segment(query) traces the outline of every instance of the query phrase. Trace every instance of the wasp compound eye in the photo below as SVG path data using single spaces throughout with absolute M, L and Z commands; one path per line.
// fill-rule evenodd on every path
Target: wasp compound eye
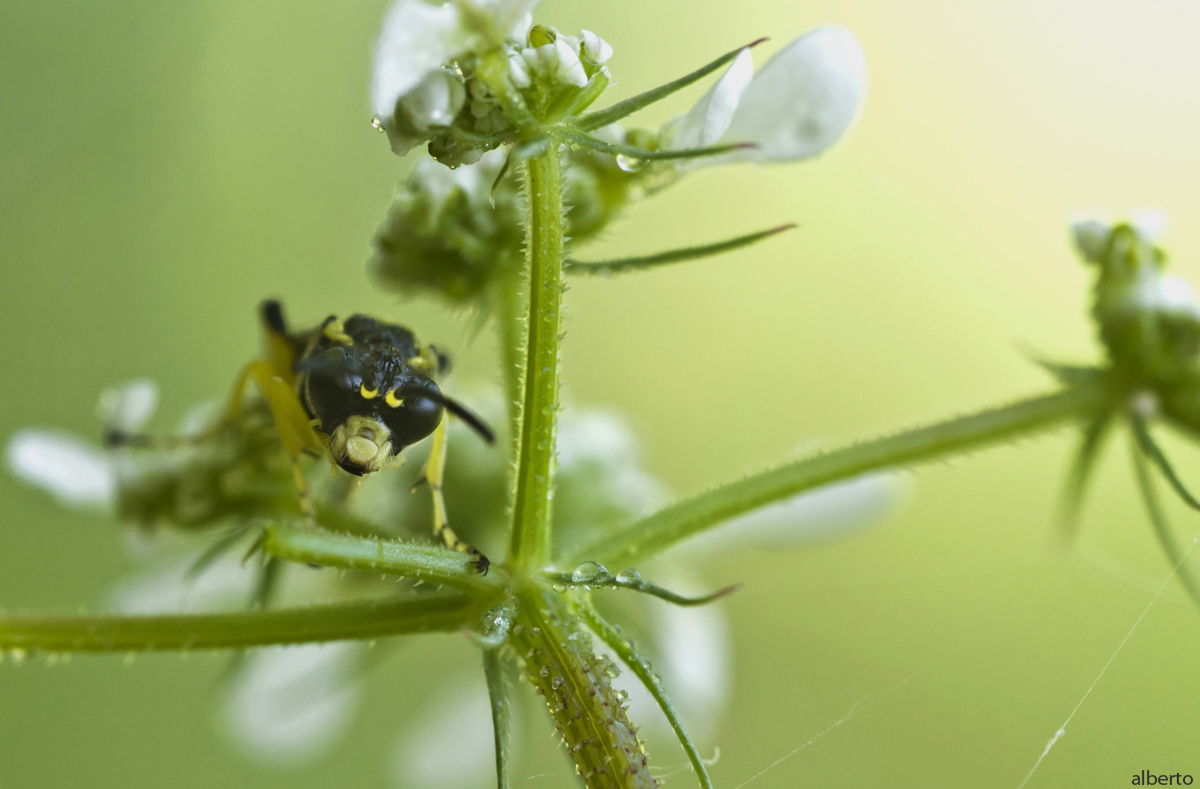
M 438 427 L 443 415 L 443 407 L 439 402 L 427 396 L 423 391 L 418 389 L 410 393 L 403 390 L 389 392 L 388 397 L 399 404 L 393 407 L 389 401 L 386 407 L 378 412 L 379 416 L 391 431 L 394 444 L 398 449 L 415 443 L 428 436 Z

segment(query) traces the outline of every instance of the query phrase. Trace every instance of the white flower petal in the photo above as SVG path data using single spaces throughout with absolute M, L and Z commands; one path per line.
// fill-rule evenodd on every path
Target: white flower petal
M 495 752 L 491 711 L 487 688 L 476 673 L 456 678 L 449 689 L 434 700 L 402 737 L 397 750 L 392 773 L 394 785 L 400 787 L 427 787 L 431 789 L 460 789 L 485 785 L 489 779 L 495 783 Z
M 45 429 L 28 428 L 16 432 L 9 440 L 6 451 L 6 458 L 10 471 L 17 477 L 27 483 L 47 491 L 65 504 L 79 506 L 96 506 L 109 507 L 114 506 L 117 486 L 116 471 L 112 458 L 101 450 L 69 433 Z
M 152 379 L 136 379 L 123 384 L 107 389 L 101 394 L 97 408 L 97 416 L 107 428 L 131 432 L 139 430 L 156 410 L 158 399 L 158 387 Z
M 1130 224 L 1134 227 L 1140 238 L 1149 243 L 1156 243 L 1165 232 L 1170 222 L 1169 215 L 1161 209 L 1148 208 L 1136 211 L 1132 214 Z
M 583 46 L 583 54 L 587 56 L 593 62 L 601 65 L 607 62 L 613 53 L 613 49 L 607 42 L 591 31 L 587 30 L 582 30 L 581 35 Z
M 559 37 L 554 44 L 557 63 L 555 69 L 555 73 L 558 80 L 564 83 L 582 87 L 587 84 L 588 78 L 577 51 L 563 37 Z
M 460 0 L 442 5 L 416 0 L 395 0 L 386 12 L 376 46 L 371 81 L 371 98 L 373 110 L 377 117 L 385 120 L 393 114 L 397 101 L 420 83 L 430 73 L 472 49 L 488 47 L 509 38 L 523 39 L 531 24 L 531 11 L 539 0 Z
M 1100 262 L 1108 242 L 1112 227 L 1111 218 L 1100 212 L 1081 212 L 1073 215 L 1069 220 L 1073 240 L 1080 254 L 1087 260 L 1094 262 Z
M 807 33 L 776 54 L 755 76 L 742 95 L 736 112 L 723 138 L 723 142 L 755 142 L 760 147 L 737 152 L 722 160 L 778 162 L 811 158 L 823 152 L 849 131 L 858 119 L 867 92 L 867 66 L 865 56 L 856 36 L 847 29 L 831 25 Z
M 433 5 L 422 0 L 395 0 L 386 13 L 376 47 L 371 82 L 371 99 L 374 113 L 381 118 L 392 116 L 397 101 L 415 87 L 430 73 L 472 47 L 479 35 L 467 28 L 456 5 Z
M 699 535 L 683 544 L 679 550 L 714 555 L 734 548 L 758 548 L 772 550 L 795 548 L 842 538 L 870 528 L 894 510 L 902 500 L 904 487 L 903 480 L 894 474 L 879 473 L 867 475 L 798 495 L 778 503 L 761 508 Z
M 418 131 L 425 132 L 434 126 L 446 126 L 450 125 L 466 101 L 466 90 L 460 78 L 444 69 L 438 69 L 426 75 L 424 79 L 400 99 L 399 103 L 413 125 Z
M 727 131 L 744 92 L 750 84 L 754 75 L 752 57 L 748 48 L 740 52 L 723 75 L 693 106 L 686 114 L 670 122 L 664 130 L 664 136 L 668 147 L 675 149 L 706 147 L 715 144 Z
M 251 653 L 231 689 L 224 713 L 229 732 L 238 748 L 255 760 L 278 766 L 288 766 L 312 761 L 327 752 L 350 721 L 360 693 L 360 686 L 353 678 L 363 648 L 361 644 L 350 642 L 262 648 Z

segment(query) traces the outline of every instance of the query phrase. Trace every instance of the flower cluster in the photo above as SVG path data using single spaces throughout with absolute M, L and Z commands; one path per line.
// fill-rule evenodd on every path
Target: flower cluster
M 527 21 L 533 3 L 513 4 L 503 13 L 464 0 L 432 9 L 420 0 L 399 0 L 389 12 L 377 46 L 372 93 L 378 127 L 387 132 L 394 152 L 403 155 L 424 142 L 434 160 L 457 170 L 448 175 L 428 159 L 419 160 L 398 192 L 376 237 L 372 271 L 388 290 L 439 296 L 457 304 L 487 304 L 494 294 L 490 284 L 512 271 L 523 255 L 523 196 L 512 164 L 546 145 L 561 146 L 566 164 L 567 235 L 571 252 L 599 236 L 626 207 L 672 184 L 697 167 L 741 162 L 776 163 L 810 159 L 827 150 L 851 129 L 861 113 L 867 86 L 866 61 L 854 34 L 836 25 L 814 30 L 789 43 L 755 73 L 749 46 L 719 60 L 729 68 L 692 107 L 657 130 L 624 127 L 619 121 L 628 113 L 618 104 L 609 122 L 609 110 L 583 114 L 609 87 L 611 47 L 591 30 L 574 37 Z M 657 90 L 664 96 L 677 89 L 674 83 Z

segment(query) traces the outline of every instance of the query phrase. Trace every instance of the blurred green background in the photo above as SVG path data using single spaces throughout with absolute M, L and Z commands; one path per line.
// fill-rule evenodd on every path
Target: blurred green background
M 628 414 L 646 445 L 647 465 L 681 495 L 790 454 L 800 444 L 840 442 L 1000 402 L 1050 387 L 1024 350 L 1085 362 L 1097 354 L 1085 316 L 1088 276 L 1067 245 L 1065 218 L 1074 209 L 1163 207 L 1176 219 L 1165 240 L 1180 274 L 1200 280 L 1199 10 L 1178 0 L 1140 3 L 772 0 L 668 2 L 546 0 L 538 19 L 569 31 L 591 28 L 614 45 L 615 100 L 668 80 L 741 43 L 769 34 L 757 61 L 802 31 L 829 21 L 849 25 L 864 41 L 872 82 L 863 122 L 848 140 L 815 164 L 705 170 L 635 211 L 594 250 L 595 256 L 656 250 L 796 220 L 801 229 L 746 252 L 635 277 L 571 283 L 564 383 L 572 403 L 613 405 Z M 219 397 L 258 342 L 252 308 L 264 295 L 280 295 L 299 321 L 358 310 L 391 314 L 456 352 L 458 382 L 496 377 L 489 335 L 468 343 L 468 320 L 425 302 L 401 303 L 374 290 L 363 273 L 369 239 L 406 167 L 368 125 L 367 70 L 383 2 L 7 2 L 0 6 L 0 336 L 0 435 L 31 424 L 94 432 L 93 401 L 106 384 L 148 374 L 163 385 L 162 425 L 199 399 Z M 1134 496 L 1123 436 L 1109 447 L 1075 552 L 1055 550 L 1051 519 L 1072 439 L 1066 432 L 920 470 L 900 512 L 854 539 L 794 554 L 734 554 L 704 571 L 713 583 L 749 581 L 728 604 L 735 638 L 734 701 L 719 727 L 718 785 L 734 788 L 854 710 L 852 718 L 755 780 L 751 786 L 1017 786 L 1151 598 L 1099 568 L 1095 555 L 1115 557 L 1154 589 L 1169 571 Z M 0 663 L 0 786 L 384 786 L 395 738 L 447 670 L 469 671 L 478 658 L 460 638 L 413 642 L 330 757 L 298 771 L 267 770 L 241 758 L 215 730 L 213 698 L 225 663 L 215 657 L 77 658 L 66 665 Z M 1139 771 L 1200 773 L 1199 617 L 1173 585 L 1144 620 L 1080 710 L 1029 786 L 1119 786 Z M 0 604 L 11 610 L 70 611 L 96 603 L 131 566 L 117 526 L 63 510 L 5 475 L 0 478 Z M 571 786 L 574 779 L 535 716 L 515 786 Z M 744 388 L 710 387 L 704 359 L 739 370 Z M 686 107 L 698 90 L 645 114 L 651 126 Z M 1194 447 L 1168 442 L 1185 473 L 1200 474 Z M 660 765 L 681 764 L 682 752 L 665 742 L 652 749 Z M 1172 506 L 1185 540 L 1200 523 Z

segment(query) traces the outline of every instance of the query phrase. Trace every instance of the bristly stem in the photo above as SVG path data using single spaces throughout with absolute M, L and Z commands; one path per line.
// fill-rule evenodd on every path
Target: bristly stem
M 761 506 L 825 485 L 873 471 L 913 464 L 1005 441 L 1093 415 L 1109 395 L 1102 385 L 1076 387 L 932 425 L 818 454 L 708 491 L 675 504 L 596 541 L 557 563 L 568 568 L 584 561 L 594 561 L 609 566 L 628 566 L 635 560 L 647 558 L 684 539 Z
M 519 440 L 523 393 L 524 350 L 526 340 L 524 282 L 522 271 L 518 268 L 500 277 L 496 287 L 497 317 L 497 336 L 509 427 L 510 460 L 515 462 Z
M 674 709 L 658 675 L 654 673 L 648 662 L 638 652 L 633 642 L 627 639 L 614 627 L 601 617 L 588 599 L 577 600 L 576 610 L 587 625 L 634 673 L 659 705 L 685 751 L 703 789 L 714 789 L 702 758 L 687 733 Z
M 469 625 L 480 612 L 480 603 L 467 596 L 449 592 L 412 595 L 399 598 L 275 610 L 220 614 L 141 616 L 84 616 L 64 617 L 12 616 L 0 617 L 0 650 L 63 652 L 115 652 L 242 648 L 255 646 L 309 643 L 351 639 L 367 639 L 422 632 L 451 632 Z
M 563 285 L 563 213 L 561 169 L 557 147 L 552 145 L 544 154 L 526 161 L 527 243 L 529 266 L 528 330 L 524 366 L 524 389 L 513 507 L 513 525 L 508 562 L 515 568 L 544 566 L 548 560 L 550 540 L 550 511 L 554 477 L 560 357 L 560 334 Z
M 263 548 L 269 555 L 293 562 L 388 574 L 420 579 L 428 582 L 450 586 L 479 596 L 501 591 L 503 570 L 487 575 L 480 575 L 471 555 L 428 543 L 408 542 L 392 539 L 368 538 L 272 524 L 265 531 Z

